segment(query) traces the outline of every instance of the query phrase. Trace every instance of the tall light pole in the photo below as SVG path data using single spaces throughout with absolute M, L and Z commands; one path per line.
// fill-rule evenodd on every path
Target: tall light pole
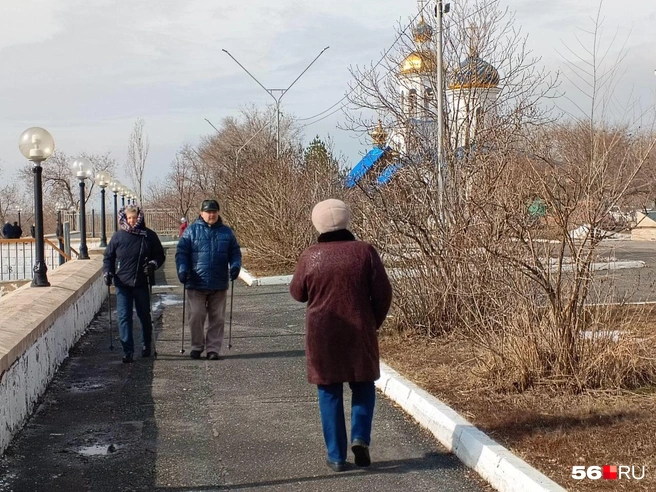
M 109 185 L 113 193 L 113 206 L 114 228 L 115 233 L 118 229 L 118 212 L 117 197 L 118 193 L 121 189 L 122 185 L 118 180 L 113 180 Z
M 276 106 L 276 158 L 279 158 L 280 150 L 280 102 L 282 98 L 301 77 L 330 46 L 328 46 L 323 49 L 305 69 L 296 78 L 286 89 L 268 89 L 243 66 L 232 54 L 225 49 L 221 50 L 229 55 L 250 77 L 274 99 Z M 273 93 L 279 93 L 277 97 Z
M 71 163 L 71 167 L 75 173 L 77 178 L 79 181 L 79 198 L 80 202 L 79 209 L 79 216 L 80 242 L 78 259 L 83 260 L 89 259 L 86 237 L 86 214 L 85 191 L 85 180 L 88 178 L 94 178 L 94 173 L 92 164 L 87 158 L 79 157 Z
M 437 177 L 438 193 L 438 211 L 440 219 L 444 219 L 444 186 L 443 182 L 444 136 L 444 101 L 443 60 L 443 14 L 449 12 L 450 8 L 450 3 L 443 4 L 443 0 L 436 0 L 435 14 L 437 18 L 437 48 L 436 59 L 437 81 L 437 121 L 438 125 L 436 166 L 435 173 Z
M 105 171 L 97 172 L 95 180 L 101 190 L 101 223 L 100 240 L 99 247 L 107 247 L 106 228 L 106 223 L 105 192 L 105 188 L 110 185 L 111 181 L 111 176 Z
M 34 287 L 43 287 L 50 286 L 47 277 L 47 266 L 45 262 L 44 245 L 43 214 L 42 187 L 42 163 L 51 156 L 54 150 L 54 139 L 48 131 L 39 127 L 31 127 L 23 132 L 19 139 L 19 149 L 23 155 L 33 164 L 34 182 L 35 239 L 35 264 L 33 268 L 33 277 L 31 285 Z
M 21 209 L 19 206 L 17 209 L 18 222 L 18 226 L 20 227 L 22 226 L 21 221 Z

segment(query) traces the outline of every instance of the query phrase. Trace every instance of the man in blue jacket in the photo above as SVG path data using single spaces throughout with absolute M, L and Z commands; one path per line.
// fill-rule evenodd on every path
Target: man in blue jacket
M 210 199 L 202 201 L 200 216 L 195 222 L 187 227 L 178 243 L 176 253 L 176 267 L 179 280 L 186 286 L 186 307 L 187 321 L 191 334 L 191 345 L 190 358 L 199 359 L 204 350 L 208 360 L 218 360 L 223 341 L 227 290 L 230 282 L 238 279 L 241 267 L 241 250 L 232 229 L 223 223 L 219 214 L 219 203 L 215 200 Z

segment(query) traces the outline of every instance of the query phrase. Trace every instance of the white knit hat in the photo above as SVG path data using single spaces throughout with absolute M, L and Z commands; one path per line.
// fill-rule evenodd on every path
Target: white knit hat
M 316 230 L 321 234 L 348 228 L 350 219 L 350 212 L 348 207 L 343 201 L 335 199 L 328 199 L 315 205 L 312 212 L 312 222 Z

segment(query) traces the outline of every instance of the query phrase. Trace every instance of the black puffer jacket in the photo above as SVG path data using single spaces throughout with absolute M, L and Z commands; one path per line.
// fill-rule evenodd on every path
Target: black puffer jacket
M 140 287 L 148 284 L 144 268 L 147 262 L 152 260 L 156 262 L 158 268 L 165 262 L 165 255 L 162 245 L 156 233 L 150 229 L 144 227 L 145 234 L 133 234 L 123 230 L 115 232 L 104 254 L 103 271 L 111 273 L 114 277 L 115 286 Z

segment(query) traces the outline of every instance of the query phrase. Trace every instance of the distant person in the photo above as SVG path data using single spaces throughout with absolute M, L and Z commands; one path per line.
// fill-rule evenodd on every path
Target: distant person
M 392 289 L 380 256 L 372 245 L 356 239 L 349 230 L 350 211 L 344 202 L 334 199 L 319 202 L 312 211 L 312 223 L 319 234 L 317 243 L 308 247 L 300 256 L 289 289 L 293 298 L 300 302 L 307 302 L 305 349 L 308 381 L 318 387 L 319 404 L 324 438 L 327 450 L 327 465 L 334 471 L 339 472 L 346 469 L 348 443 L 343 404 L 343 383 L 348 383 L 352 393 L 351 416 L 351 446 L 356 466 L 365 467 L 371 464 L 369 449 L 376 394 L 374 381 L 380 377 L 379 360 L 378 331 L 386 317 L 392 298 Z
M 155 232 L 145 226 L 143 213 L 137 206 L 129 205 L 119 211 L 119 229 L 112 237 L 105 251 L 103 261 L 104 278 L 106 285 L 110 286 L 113 282 L 116 288 L 117 310 L 120 338 L 124 354 L 123 363 L 132 363 L 134 350 L 133 329 L 133 310 L 135 309 L 141 325 L 142 357 L 150 357 L 152 353 L 152 325 L 150 309 L 150 296 L 149 285 L 154 279 L 154 271 L 165 262 L 165 254 L 158 236 Z
M 16 220 L 13 224 L 14 234 L 14 238 L 18 238 L 22 237 L 22 234 L 23 232 L 21 227 Z
M 229 281 L 234 281 L 238 278 L 241 267 L 241 249 L 231 228 L 224 224 L 219 214 L 219 203 L 215 200 L 210 199 L 202 201 L 199 218 L 190 225 L 178 242 L 176 253 L 176 267 L 179 280 L 186 287 L 186 315 L 191 334 L 191 345 L 190 358 L 199 359 L 204 350 L 208 360 L 219 360 L 224 337 L 224 327 L 226 304 L 226 297 Z
M 2 233 L 4 238 L 8 239 L 12 239 L 14 236 L 14 230 L 11 223 L 8 220 L 4 225 L 2 229 Z
M 30 227 L 30 234 L 32 238 L 36 238 L 36 233 L 35 224 L 32 224 Z
M 181 220 L 181 222 L 179 228 L 179 237 L 183 237 L 182 236 L 188 225 L 187 219 L 183 217 Z

